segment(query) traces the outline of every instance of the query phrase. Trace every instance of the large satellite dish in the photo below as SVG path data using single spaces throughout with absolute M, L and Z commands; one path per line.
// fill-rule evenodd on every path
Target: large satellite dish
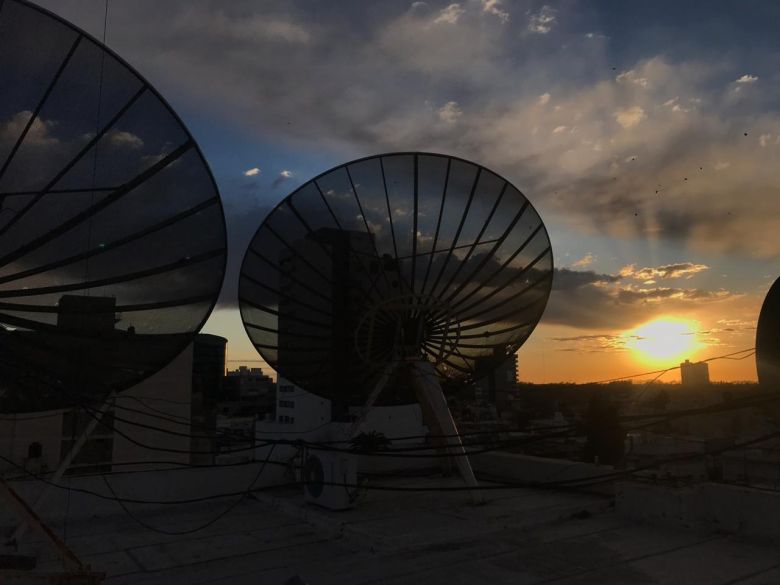
M 160 369 L 184 349 L 211 313 L 223 280 L 226 256 L 224 215 L 215 182 L 192 136 L 162 97 L 126 63 L 98 41 L 54 15 L 22 0 L 0 0 L 0 411 L 15 412 L 54 408 L 126 388 Z
M 758 319 L 756 337 L 756 361 L 759 383 L 772 391 L 780 391 L 780 278 L 778 278 L 767 293 Z
M 293 192 L 268 215 L 252 239 L 242 265 L 239 293 L 241 313 L 248 335 L 263 358 L 283 376 L 308 391 L 327 398 L 361 406 L 389 362 L 412 359 L 426 360 L 444 380 L 479 380 L 518 349 L 530 335 L 544 311 L 552 284 L 553 260 L 549 237 L 539 216 L 526 197 L 508 181 L 480 165 L 453 157 L 426 153 L 396 153 L 360 159 L 329 170 Z M 413 401 L 413 397 L 398 395 L 396 401 Z
M 476 484 L 439 381 L 471 381 L 483 377 L 523 345 L 542 316 L 552 285 L 553 259 L 549 238 L 541 219 L 526 197 L 506 180 L 482 166 L 454 157 L 425 153 L 395 153 L 364 158 L 333 168 L 295 190 L 268 215 L 252 239 L 243 261 L 239 290 L 240 309 L 247 333 L 262 356 L 279 374 L 310 392 L 333 400 L 336 413 L 351 405 L 364 407 L 352 429 L 376 402 L 420 402 L 428 427 L 453 438 L 447 444 L 468 484 Z

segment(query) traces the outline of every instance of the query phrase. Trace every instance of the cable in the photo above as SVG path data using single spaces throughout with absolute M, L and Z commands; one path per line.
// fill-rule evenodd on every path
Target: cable
M 247 488 L 237 500 L 229 505 L 219 513 L 203 524 L 195 528 L 179 531 L 171 531 L 154 527 L 139 518 L 129 510 L 123 499 L 119 498 L 105 475 L 102 475 L 102 479 L 114 498 L 128 516 L 141 526 L 159 534 L 170 535 L 185 535 L 194 533 L 209 527 L 225 516 L 242 503 L 249 494 L 257 481 L 261 476 L 276 445 L 273 445 L 259 469 Z
M 780 437 L 780 431 L 778 431 L 706 453 L 692 453 L 660 460 L 648 465 L 592 476 L 542 482 L 521 482 L 498 480 L 488 480 L 499 484 L 486 486 L 429 486 L 423 487 L 358 484 L 335 482 L 321 482 L 325 485 L 358 488 L 379 491 L 408 492 L 452 492 L 482 490 L 486 491 L 525 488 L 543 489 L 548 488 L 572 488 L 587 487 L 611 481 L 643 471 L 655 468 L 666 463 L 699 458 L 734 450 Z M 44 479 L 28 471 L 4 456 L 0 455 L 0 459 L 22 470 L 28 475 L 51 486 L 97 497 L 102 499 L 130 503 L 160 505 L 175 505 L 197 503 L 222 498 L 286 487 L 303 485 L 300 481 L 261 487 L 243 491 L 224 493 L 178 500 L 158 501 L 110 496 L 89 490 L 64 486 Z
M 281 440 L 267 440 L 259 445 L 222 451 L 197 451 L 162 448 L 144 444 L 130 437 L 101 420 L 98 421 L 118 435 L 136 445 L 149 450 L 165 452 L 190 454 L 194 453 L 203 454 L 218 454 L 242 452 L 274 444 L 285 444 L 289 445 L 304 444 L 316 449 L 352 453 L 352 450 L 335 448 L 324 442 L 308 442 Z M 741 404 L 736 401 L 729 401 L 723 404 L 724 408 L 717 408 L 709 407 L 671 413 L 623 417 L 624 420 L 643 418 L 658 418 L 661 419 L 641 426 L 628 429 L 632 430 L 657 424 L 683 416 L 756 406 L 777 398 L 770 396 L 757 401 Z M 427 445 L 377 452 L 362 453 L 364 455 L 386 457 L 450 457 L 450 454 L 430 453 L 434 447 Z M 564 436 L 569 433 L 562 434 L 540 435 L 520 439 L 495 441 L 488 443 L 489 447 L 468 451 L 465 455 L 482 453 L 508 447 L 518 446 L 531 442 L 557 437 Z M 181 436 L 191 437 L 191 435 L 123 419 L 117 419 L 128 424 Z M 85 405 L 81 405 L 85 412 L 94 417 L 94 413 Z M 409 455 L 413 451 L 427 451 L 421 455 Z M 561 428 L 574 429 L 578 425 L 566 425 Z M 477 447 L 486 443 L 472 444 L 472 446 Z M 719 356 L 711 359 L 717 359 L 728 356 Z M 459 434 L 458 437 L 463 437 L 467 434 Z M 433 438 L 429 435 L 425 438 Z M 332 441 L 330 445 L 337 443 Z M 743 352 L 728 355 L 735 355 Z
M 105 465 L 111 465 L 112 471 L 101 471 L 79 474 L 79 477 L 92 477 L 100 475 L 116 476 L 120 475 L 178 471 L 193 469 L 227 468 L 247 466 L 256 464 L 255 460 L 248 459 L 243 461 L 230 463 L 197 464 L 175 461 L 153 460 L 118 462 L 106 462 Z M 173 466 L 176 467 L 158 467 L 136 470 L 114 470 L 115 467 L 150 466 L 162 465 Z M 289 464 L 282 461 L 269 460 L 267 464 L 289 468 Z M 27 474 L 3 477 L 7 481 L 16 481 L 26 478 Z M 55 471 L 47 471 L 36 474 L 42 479 L 50 475 L 54 475 Z M 90 467 L 96 465 L 90 463 Z
M 130 399 L 148 401 L 154 401 L 172 404 L 178 405 L 191 406 L 191 401 L 179 401 L 156 397 L 144 396 L 138 397 L 134 396 L 130 396 L 122 394 L 118 394 L 115 398 L 122 399 Z
M 163 448 L 150 446 L 135 440 L 105 423 L 101 423 L 110 428 L 118 434 L 136 445 L 155 451 L 178 453 L 215 454 L 247 451 L 274 444 L 291 445 L 303 445 L 315 450 L 354 453 L 352 449 L 344 449 L 332 446 L 343 441 L 325 442 L 292 441 L 281 439 L 268 439 L 258 445 L 224 451 L 195 451 Z M 777 400 L 777 395 L 765 396 L 739 401 L 729 401 L 717 406 L 671 413 L 647 415 L 636 415 L 622 418 L 624 420 L 632 420 L 652 418 L 662 419 L 643 426 L 650 426 L 685 416 L 746 408 Z M 430 453 L 435 447 L 428 444 L 388 450 L 362 453 L 367 456 L 425 458 L 450 457 L 450 454 Z M 555 437 L 566 436 L 570 432 L 564 432 L 519 439 L 491 442 L 489 447 L 482 449 L 476 449 L 454 456 L 465 456 L 487 452 Z M 127 420 L 128 424 L 181 436 L 191 436 L 186 434 Z M 89 407 L 82 405 L 87 413 L 94 416 Z M 415 451 L 426 451 L 420 455 L 409 454 Z M 564 428 L 576 429 L 576 424 Z
M 631 379 L 656 374 L 662 374 L 680 368 L 679 365 L 670 368 L 619 377 L 582 384 L 583 385 L 596 385 Z M 708 362 L 720 359 L 727 359 L 733 356 L 742 354 L 751 351 L 755 351 L 755 347 L 723 355 L 700 360 L 700 362 Z

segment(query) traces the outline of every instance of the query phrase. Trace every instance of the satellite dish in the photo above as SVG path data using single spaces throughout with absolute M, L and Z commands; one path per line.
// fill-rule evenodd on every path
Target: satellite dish
M 756 360 L 758 379 L 760 384 L 773 391 L 780 390 L 780 278 L 778 278 L 769 290 L 762 306 L 757 324 L 756 341 Z
M 266 217 L 250 244 L 243 261 L 239 288 L 240 308 L 246 331 L 260 354 L 279 374 L 310 392 L 333 400 L 361 406 L 388 363 L 401 359 L 419 359 L 431 364 L 443 380 L 478 380 L 515 352 L 531 334 L 544 310 L 552 284 L 553 262 L 550 240 L 541 219 L 526 197 L 506 180 L 480 165 L 453 157 L 426 153 L 397 153 L 369 157 L 335 167 L 296 189 Z M 413 402 L 414 398 L 400 396 L 399 401 Z
M 189 344 L 211 312 L 221 286 L 226 262 L 225 221 L 217 188 L 202 154 L 177 115 L 150 84 L 100 42 L 56 16 L 23 0 L 0 0 L 0 411 L 13 412 L 47 409 L 70 405 L 76 393 L 79 399 L 95 398 L 129 387 L 166 365 Z
M 350 405 L 364 407 L 354 428 L 374 403 L 421 403 L 428 425 L 448 435 L 457 433 L 438 381 L 474 381 L 489 373 L 522 345 L 540 320 L 552 287 L 553 261 L 550 240 L 541 219 L 526 197 L 505 179 L 478 164 L 450 156 L 426 153 L 393 153 L 364 158 L 331 169 L 295 190 L 266 217 L 253 238 L 243 260 L 239 289 L 240 310 L 247 333 L 260 354 L 279 374 L 306 390 L 334 401 L 335 413 Z M 473 476 L 465 456 L 457 458 L 464 476 L 472 484 Z

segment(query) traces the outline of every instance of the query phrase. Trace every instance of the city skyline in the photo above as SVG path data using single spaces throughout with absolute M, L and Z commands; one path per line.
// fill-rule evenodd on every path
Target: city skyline
M 459 155 L 496 169 L 528 196 L 549 229 L 557 269 L 550 302 L 540 325 L 520 352 L 520 379 L 537 382 L 602 380 L 753 347 L 757 315 L 766 291 L 780 272 L 780 245 L 773 239 L 778 223 L 777 181 L 772 169 L 780 148 L 780 120 L 770 91 L 777 86 L 774 62 L 776 6 L 754 3 L 747 9 L 714 2 L 703 15 L 693 7 L 664 3 L 655 6 L 623 8 L 621 4 L 470 2 L 387 2 L 370 13 L 356 5 L 347 13 L 331 15 L 324 3 L 280 5 L 235 2 L 225 7 L 203 2 L 164 5 L 158 23 L 149 23 L 143 3 L 111 5 L 106 41 L 146 75 L 170 100 L 201 145 L 224 197 L 230 235 L 229 270 L 220 303 L 203 331 L 228 337 L 230 359 L 258 359 L 242 328 L 235 303 L 235 282 L 244 248 L 266 213 L 296 187 L 335 164 L 387 150 L 427 150 Z M 95 35 L 102 30 L 102 13 L 76 1 L 42 3 Z M 673 355 L 661 357 L 635 347 L 644 325 L 659 338 L 694 341 Z M 714 380 L 755 380 L 754 361 L 714 361 L 710 373 Z M 658 327 L 658 320 L 683 326 Z

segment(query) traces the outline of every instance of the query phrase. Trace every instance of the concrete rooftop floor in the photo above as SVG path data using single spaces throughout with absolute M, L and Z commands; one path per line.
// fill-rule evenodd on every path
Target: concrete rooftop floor
M 609 500 L 600 496 L 524 489 L 485 492 L 486 504 L 471 506 L 466 492 L 395 492 L 369 491 L 356 509 L 339 513 L 304 505 L 300 490 L 282 489 L 245 500 L 225 517 L 203 531 L 181 536 L 167 536 L 144 529 L 124 514 L 74 521 L 67 525 L 67 544 L 94 569 L 108 573 L 107 584 L 182 584 L 281 585 L 297 574 L 309 585 L 433 584 L 599 584 L 774 585 L 780 582 L 780 551 L 771 546 L 740 541 L 726 534 L 705 533 L 639 524 L 616 517 Z M 143 521 L 166 530 L 180 531 L 194 527 L 213 517 L 230 502 L 221 500 L 203 504 L 179 506 L 138 514 Z M 31 537 L 19 551 L 39 553 L 38 571 L 57 570 L 59 563 L 47 546 Z M 456 478 L 381 479 L 383 485 L 423 487 L 460 484 Z M 64 527 L 55 526 L 60 535 Z

